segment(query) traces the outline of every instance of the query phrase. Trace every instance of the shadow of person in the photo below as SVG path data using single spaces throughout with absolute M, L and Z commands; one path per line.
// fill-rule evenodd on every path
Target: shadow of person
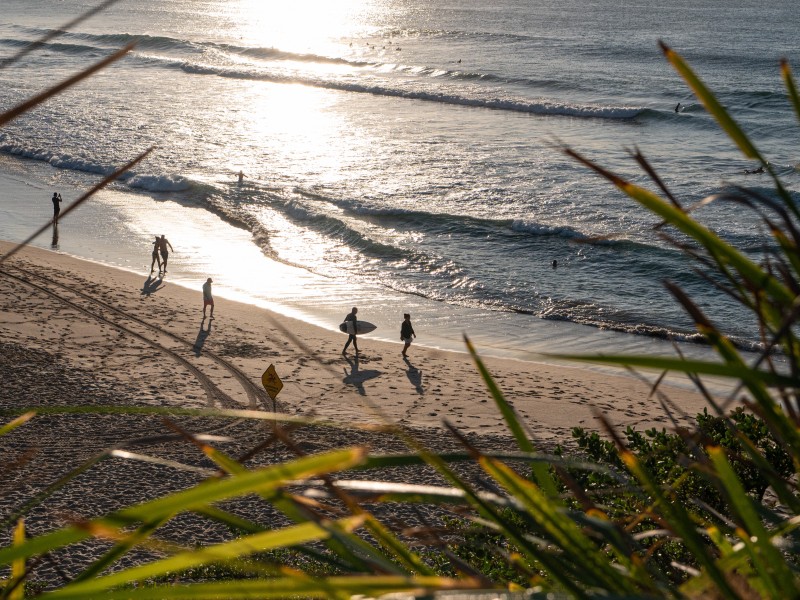
M 422 371 L 418 369 L 411 363 L 407 357 L 404 357 L 403 360 L 408 367 L 406 374 L 408 378 L 411 383 L 415 388 L 416 392 L 420 395 L 424 395 L 424 390 L 422 384 Z
M 360 394 L 365 396 L 366 392 L 363 383 L 368 380 L 382 375 L 382 371 L 372 370 L 360 370 L 358 355 L 352 359 L 348 356 L 344 356 L 350 366 L 350 373 L 347 372 L 347 368 L 343 369 L 345 376 L 343 379 L 343 383 L 354 386 Z
M 53 221 L 52 232 L 51 248 L 58 249 L 59 239 L 59 235 L 58 224 Z
M 204 322 L 207 320 L 204 316 L 200 324 L 200 328 L 197 337 L 193 346 L 194 351 L 196 356 L 200 356 L 203 346 L 207 338 L 211 334 L 212 325 L 211 320 L 208 321 L 208 325 L 207 329 L 204 329 Z
M 163 276 L 159 273 L 158 277 L 154 277 L 151 273 L 147 278 L 143 285 L 143 287 L 140 294 L 148 296 L 157 291 L 161 286 L 163 282 Z

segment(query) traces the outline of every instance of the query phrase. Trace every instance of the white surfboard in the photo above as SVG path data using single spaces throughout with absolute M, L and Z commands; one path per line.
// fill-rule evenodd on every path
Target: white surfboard
M 357 330 L 356 334 L 361 335 L 369 333 L 376 329 L 376 325 L 366 321 L 358 320 L 357 323 Z M 348 324 L 353 322 L 344 322 L 339 326 L 339 330 L 344 333 L 348 333 Z

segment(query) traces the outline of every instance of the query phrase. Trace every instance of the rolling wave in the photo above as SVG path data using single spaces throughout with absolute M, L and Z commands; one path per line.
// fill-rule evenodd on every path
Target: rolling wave
M 342 58 L 288 52 L 272 48 L 256 48 L 206 42 L 193 42 L 162 36 L 119 34 L 65 33 L 60 42 L 52 42 L 46 45 L 49 49 L 74 54 L 86 53 L 92 55 L 136 41 L 137 47 L 133 58 L 164 68 L 181 70 L 186 73 L 285 84 L 296 84 L 338 91 L 478 108 L 548 116 L 560 116 L 617 120 L 630 120 L 642 114 L 644 107 L 583 104 L 546 99 L 532 100 L 514 97 L 487 97 L 487 92 L 479 88 L 454 92 L 444 92 L 426 87 L 415 78 L 425 77 L 432 78 L 447 77 L 454 80 L 467 82 L 475 80 L 514 83 L 535 86 L 553 86 L 555 82 L 516 78 L 507 80 L 495 75 L 451 70 L 425 66 L 414 66 L 350 60 Z M 297 73 L 290 74 L 269 69 L 269 63 L 246 66 L 219 65 L 201 60 L 189 60 L 189 55 L 205 59 L 209 49 L 271 61 L 291 61 L 305 63 L 340 64 L 358 68 L 370 67 L 376 70 L 389 67 L 396 72 L 412 75 L 415 79 L 395 86 L 390 82 L 355 81 Z M 5 43 L 17 43 L 13 39 Z M 146 52 L 163 53 L 153 55 Z
M 85 158 L 71 155 L 66 153 L 28 147 L 12 139 L 8 134 L 0 133 L 0 152 L 21 158 L 44 162 L 61 169 L 106 176 L 112 174 L 120 165 L 101 163 Z M 121 175 L 119 179 L 128 187 L 154 193 L 163 193 L 184 192 L 190 190 L 197 184 L 188 178 L 175 174 L 162 175 L 141 173 L 131 170 Z
M 290 84 L 297 84 L 332 90 L 400 98 L 445 104 L 549 116 L 560 116 L 620 120 L 634 119 L 644 109 L 640 107 L 611 106 L 576 104 L 551 100 L 531 101 L 515 99 L 471 97 L 428 90 L 405 89 L 383 85 L 333 80 L 307 76 L 276 74 L 182 62 L 172 65 L 188 73 Z

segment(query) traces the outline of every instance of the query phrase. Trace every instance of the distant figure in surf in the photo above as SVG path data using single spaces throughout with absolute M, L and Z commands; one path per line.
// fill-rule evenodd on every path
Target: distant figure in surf
M 55 192 L 51 198 L 53 205 L 53 222 L 54 224 L 58 222 L 60 211 L 60 204 L 62 200 L 60 193 Z
M 209 277 L 202 287 L 204 304 L 203 309 L 203 319 L 207 318 L 206 317 L 206 307 L 211 306 L 210 315 L 210 319 L 213 319 L 214 309 L 214 301 L 213 299 L 211 285 L 213 280 Z
M 400 338 L 405 344 L 401 353 L 403 357 L 407 357 L 407 351 L 412 342 L 412 337 L 416 337 L 413 327 L 410 320 L 410 314 L 406 313 L 404 315 L 404 320 L 401 325 Z
M 167 266 L 169 251 L 174 251 L 169 241 L 164 237 L 166 236 L 162 234 L 158 241 L 159 250 L 163 264 L 163 272 L 166 273 L 167 271 Z M 167 247 L 170 247 L 168 252 Z
M 552 268 L 555 269 L 557 268 L 557 260 L 553 260 L 552 263 Z
M 357 345 L 357 334 L 358 324 L 356 315 L 358 310 L 357 307 L 353 307 L 351 311 L 344 319 L 344 321 L 347 325 L 347 332 L 349 335 L 348 339 L 342 351 L 342 355 L 346 354 L 347 349 L 352 342 L 357 357 L 359 353 Z
M 160 240 L 158 236 L 155 236 L 155 239 L 152 252 L 152 257 L 150 273 L 154 272 L 154 266 L 156 262 L 158 262 L 159 272 L 161 271 L 161 261 L 159 257 Z
M 756 169 L 752 170 L 745 170 L 744 173 L 747 174 L 762 174 L 765 172 L 763 164 Z
M 676 106 L 674 110 L 675 113 L 679 113 L 680 111 L 681 105 L 680 101 Z
M 246 176 L 241 169 L 238 174 L 238 183 L 241 184 L 243 183 L 244 176 L 245 178 Z

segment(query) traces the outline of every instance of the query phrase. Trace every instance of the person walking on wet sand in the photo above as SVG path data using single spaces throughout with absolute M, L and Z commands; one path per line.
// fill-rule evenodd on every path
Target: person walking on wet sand
M 60 193 L 54 192 L 52 197 L 53 209 L 53 222 L 54 224 L 58 222 L 60 211 L 60 203 L 62 203 L 62 198 Z
M 356 315 L 357 313 L 357 307 L 353 307 L 350 313 L 343 320 L 347 327 L 347 332 L 349 335 L 348 339 L 342 351 L 342 355 L 346 354 L 347 349 L 350 345 L 352 343 L 357 356 L 359 353 L 357 342 L 357 336 L 358 324 Z
M 406 313 L 404 315 L 404 320 L 401 325 L 400 339 L 405 343 L 404 347 L 401 353 L 403 357 L 407 357 L 407 351 L 412 342 L 412 337 L 415 338 L 416 336 L 410 320 L 410 314 Z
M 203 318 L 206 319 L 206 309 L 209 305 L 211 307 L 210 314 L 210 319 L 213 319 L 214 309 L 214 302 L 212 294 L 212 278 L 208 278 L 206 282 L 202 286 L 204 306 L 203 304 Z
M 150 273 L 154 272 L 154 266 L 157 261 L 160 273 L 161 269 L 161 261 L 159 257 L 160 240 L 159 240 L 158 236 L 155 236 L 155 240 L 153 244 L 152 257 Z
M 169 251 L 175 252 L 171 245 L 169 241 L 164 237 L 166 236 L 162 234 L 159 240 L 159 249 L 161 257 L 163 264 L 163 270 L 165 274 L 167 271 L 167 264 Z M 167 247 L 170 247 L 168 252 Z

